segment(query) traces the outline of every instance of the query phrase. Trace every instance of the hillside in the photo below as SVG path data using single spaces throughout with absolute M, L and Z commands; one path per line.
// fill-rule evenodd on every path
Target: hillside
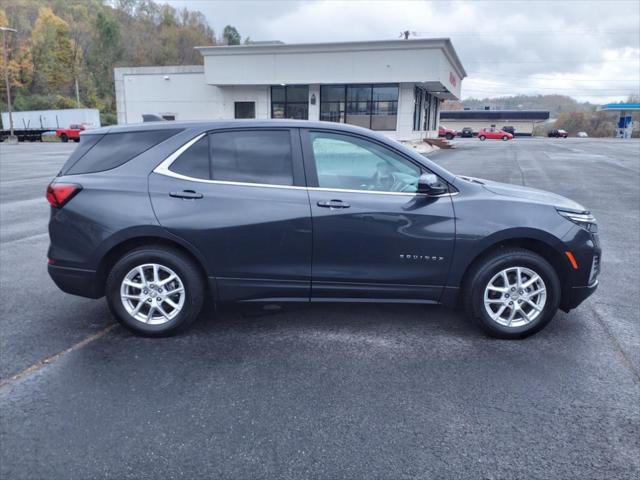
M 595 111 L 597 105 L 586 102 L 579 102 L 573 98 L 565 95 L 552 95 L 524 95 L 504 97 L 477 99 L 467 99 L 461 102 L 446 102 L 444 109 L 463 109 L 461 108 L 482 109 L 487 105 L 492 109 L 523 110 L 542 110 L 549 111 L 551 118 L 557 117 L 560 113 L 591 112 Z
M 10 26 L 19 32 L 7 35 L 11 85 L 15 110 L 24 110 L 52 108 L 73 108 L 79 106 L 101 109 L 103 124 L 115 123 L 115 108 L 113 70 L 117 66 L 178 65 L 202 63 L 202 57 L 192 48 L 197 45 L 211 45 L 222 42 L 239 44 L 240 36 L 234 27 L 226 27 L 222 38 L 217 39 L 202 13 L 184 8 L 179 10 L 167 5 L 159 5 L 150 0 L 117 0 L 109 2 L 98 0 L 0 0 L 0 26 Z M 0 90 L 3 105 L 7 100 L 3 81 Z M 0 57 L 0 68 L 4 67 Z
M 488 107 L 492 109 L 519 110 L 542 110 L 550 112 L 550 118 L 554 120 L 552 125 L 540 124 L 533 133 L 545 135 L 548 129 L 552 127 L 566 129 L 572 136 L 581 131 L 587 132 L 588 136 L 601 137 L 612 137 L 615 133 L 618 114 L 614 112 L 603 112 L 597 111 L 597 105 L 586 102 L 578 102 L 574 98 L 563 95 L 536 95 L 528 96 L 521 95 L 517 96 L 477 99 L 467 99 L 463 101 L 445 101 L 443 110 L 457 110 L 467 108 L 478 110 Z M 638 103 L 638 98 L 632 96 L 628 99 L 629 103 Z M 637 111 L 633 115 L 635 121 L 640 121 L 640 115 Z M 634 137 L 640 136 L 640 132 L 636 131 Z

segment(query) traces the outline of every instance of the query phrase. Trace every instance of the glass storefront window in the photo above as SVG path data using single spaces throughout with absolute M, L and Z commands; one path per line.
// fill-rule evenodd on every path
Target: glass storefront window
M 332 102 L 326 101 L 328 102 L 320 102 L 320 120 L 324 121 L 328 121 L 341 123 L 345 123 L 345 102 Z
M 308 120 L 308 106 L 309 90 L 308 85 L 288 85 L 286 86 L 271 86 L 271 118 L 278 119 L 286 118 Z
M 353 85 L 321 85 L 320 106 L 320 119 L 326 121 L 332 121 L 351 124 L 377 130 L 395 130 L 397 125 L 398 86 L 394 84 L 389 85 L 357 84 Z

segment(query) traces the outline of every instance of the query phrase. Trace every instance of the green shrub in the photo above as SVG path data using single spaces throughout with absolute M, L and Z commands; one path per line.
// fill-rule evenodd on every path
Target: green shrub
M 15 111 L 45 110 L 54 109 L 63 109 L 76 108 L 77 106 L 76 101 L 72 98 L 57 94 L 49 94 L 45 95 L 37 94 L 31 95 L 17 95 L 14 102 L 14 107 Z

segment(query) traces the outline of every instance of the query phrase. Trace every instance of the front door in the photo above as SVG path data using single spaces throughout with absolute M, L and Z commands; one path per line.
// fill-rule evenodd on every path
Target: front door
M 308 300 L 310 292 L 311 258 L 311 228 L 308 196 L 305 188 L 298 131 L 288 129 L 243 129 L 206 133 L 197 139 L 169 165 L 163 164 L 150 176 L 149 187 L 153 207 L 161 225 L 196 247 L 206 259 L 207 274 L 215 278 L 219 300 L 234 301 L 283 298 Z
M 453 252 L 454 236 L 454 213 L 450 195 L 431 197 L 416 193 L 419 176 L 427 170 L 414 161 L 381 144 L 360 136 L 319 131 L 304 131 L 303 145 L 313 224 L 312 298 L 318 300 L 336 298 L 365 298 L 437 301 L 445 284 Z

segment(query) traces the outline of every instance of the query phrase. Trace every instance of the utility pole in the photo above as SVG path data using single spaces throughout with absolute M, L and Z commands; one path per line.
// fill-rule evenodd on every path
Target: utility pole
M 78 79 L 76 74 L 75 79 L 75 92 L 76 98 L 77 108 L 80 108 L 81 106 L 80 101 L 79 90 Z
M 10 134 L 8 138 L 8 143 L 14 143 L 17 139 L 15 138 L 13 126 L 12 109 L 10 89 L 9 73 L 8 62 L 8 50 L 6 36 L 6 32 L 12 32 L 14 33 L 18 31 L 12 28 L 4 27 L 0 27 L 0 31 L 2 31 L 3 37 L 3 57 L 4 65 L 5 81 L 7 96 L 7 101 L 9 118 Z

